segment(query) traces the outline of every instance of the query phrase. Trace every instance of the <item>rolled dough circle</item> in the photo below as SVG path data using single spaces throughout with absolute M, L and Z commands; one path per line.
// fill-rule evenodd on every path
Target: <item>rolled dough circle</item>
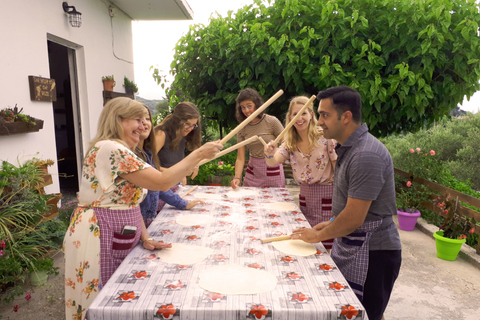
M 163 262 L 173 264 L 186 265 L 190 265 L 201 262 L 207 258 L 210 255 L 214 253 L 214 250 L 210 248 L 197 246 L 188 245 L 179 243 L 174 243 L 176 244 L 172 244 L 172 248 L 166 248 L 159 251 L 157 255 Z
M 224 294 L 257 294 L 272 291 L 275 289 L 277 282 L 276 276 L 266 271 L 232 264 L 224 265 L 211 267 L 201 272 L 199 276 L 199 286 L 207 291 Z
M 210 224 L 214 222 L 214 218 L 208 215 L 198 214 L 183 214 L 176 217 L 176 223 L 180 225 L 189 227 L 199 225 L 203 225 Z
M 289 255 L 302 256 L 308 256 L 316 254 L 317 250 L 315 246 L 309 243 L 307 243 L 301 240 L 293 239 L 289 239 L 291 240 L 287 240 L 272 242 L 272 244 L 275 248 L 281 252 Z
M 274 202 L 270 203 L 265 203 L 261 205 L 261 207 L 268 210 L 285 211 L 290 211 L 295 209 L 296 207 L 297 206 L 293 203 L 285 202 Z

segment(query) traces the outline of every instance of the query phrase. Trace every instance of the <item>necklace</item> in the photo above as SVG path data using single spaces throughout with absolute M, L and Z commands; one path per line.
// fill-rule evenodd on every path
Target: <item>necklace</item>
M 302 152 L 302 151 L 298 145 L 297 148 L 297 149 L 301 155 L 305 158 L 309 158 L 308 159 L 312 156 L 311 155 L 310 153 L 306 153 L 306 154 Z

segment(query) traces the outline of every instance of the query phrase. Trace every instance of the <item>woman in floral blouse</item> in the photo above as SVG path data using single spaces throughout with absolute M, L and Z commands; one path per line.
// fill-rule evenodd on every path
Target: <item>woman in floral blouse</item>
M 296 121 L 286 134 L 284 141 L 278 150 L 272 141 L 265 147 L 266 163 L 270 166 L 289 160 L 291 164 L 294 178 L 300 185 L 299 201 L 301 210 L 312 227 L 333 217 L 331 211 L 332 206 L 333 184 L 334 169 L 337 157 L 335 150 L 335 141 L 324 138 L 322 133 L 316 126 L 317 120 L 311 105 Z M 286 118 L 286 126 L 294 116 L 295 117 L 300 110 L 308 101 L 308 97 L 300 96 L 291 100 Z M 331 249 L 333 240 L 322 242 L 327 249 Z
M 163 172 L 158 171 L 136 156 L 132 150 L 139 141 L 141 133 L 145 130 L 144 123 L 148 113 L 143 104 L 129 98 L 120 97 L 111 100 L 105 105 L 99 119 L 97 135 L 91 142 L 83 163 L 83 171 L 78 198 L 79 204 L 73 215 L 64 239 L 66 319 L 84 319 L 89 306 L 100 290 L 133 247 L 142 239 L 144 249 L 150 250 L 170 247 L 171 245 L 156 241 L 149 236 L 143 221 L 139 205 L 146 195 L 147 189 L 165 191 L 180 181 L 182 177 L 191 172 L 201 159 L 214 157 L 223 146 L 217 143 L 208 143 L 193 152 L 178 164 Z M 121 234 L 124 226 L 134 226 L 137 231 L 132 234 Z

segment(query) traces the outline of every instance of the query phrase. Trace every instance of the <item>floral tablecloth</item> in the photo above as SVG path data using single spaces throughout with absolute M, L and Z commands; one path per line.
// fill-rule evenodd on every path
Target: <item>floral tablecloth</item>
M 263 203 L 294 202 L 289 190 L 282 188 L 244 188 L 256 191 L 255 195 L 239 198 L 228 198 L 224 195 L 232 188 L 200 186 L 185 198 L 189 200 L 195 199 L 194 195 L 199 192 L 219 195 L 219 199 L 206 200 L 207 204 L 199 205 L 188 211 L 182 211 L 166 205 L 149 228 L 149 234 L 157 240 L 169 243 L 181 243 L 212 248 L 215 252 L 201 263 L 190 265 L 165 264 L 154 251 L 148 251 L 140 245 L 136 246 L 117 270 L 89 308 L 87 315 L 88 320 L 147 319 L 195 319 L 199 320 L 224 319 L 367 319 L 366 314 L 363 307 L 321 243 L 315 244 L 318 253 L 309 257 L 289 256 L 273 248 L 271 243 L 262 244 L 259 239 L 289 234 L 296 228 L 310 226 L 298 207 L 290 211 L 274 211 L 264 208 Z M 199 274 L 207 268 L 222 264 L 236 264 L 264 270 L 276 275 L 278 282 L 275 291 L 249 295 L 224 295 L 206 291 L 198 286 Z M 208 214 L 214 217 L 214 223 L 202 226 L 185 227 L 175 223 L 176 216 L 182 214 Z M 180 188 L 177 192 L 182 195 L 190 186 Z

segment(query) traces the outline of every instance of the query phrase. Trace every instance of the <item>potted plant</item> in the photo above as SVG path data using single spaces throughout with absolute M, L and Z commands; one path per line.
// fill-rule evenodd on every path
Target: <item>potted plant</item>
M 395 182 L 397 209 L 399 228 L 405 231 L 413 231 L 418 218 L 421 214 L 419 210 L 421 203 L 429 198 L 431 192 L 422 187 L 418 184 L 414 182 L 414 178 L 423 178 L 434 182 L 440 176 L 444 169 L 442 164 L 434 158 L 436 154 L 433 149 L 428 152 L 424 152 L 418 147 L 414 149 L 405 150 L 405 154 L 402 158 L 402 169 L 408 172 L 410 175 L 409 179 L 397 176 L 395 176 Z
M 207 185 L 228 186 L 234 174 L 234 166 L 228 164 L 224 164 L 223 160 L 216 163 L 210 163 L 210 167 L 211 173 L 207 180 Z
M 421 214 L 419 210 L 422 202 L 428 199 L 430 193 L 415 183 L 402 177 L 395 176 L 396 202 L 399 226 L 400 229 L 406 231 L 413 231 L 415 227 L 418 218 Z
M 440 230 L 434 233 L 433 235 L 436 241 L 437 257 L 444 260 L 454 261 L 461 249 L 462 244 L 466 242 L 467 237 L 474 233 L 476 222 L 473 218 L 466 218 L 457 213 L 457 209 L 459 205 L 458 200 L 453 199 L 448 195 L 442 195 L 435 199 L 434 204 L 437 208 L 443 211 L 446 216 L 444 223 L 440 226 Z
M 50 274 L 58 274 L 58 267 L 54 267 L 54 263 L 52 258 L 40 258 L 35 260 L 31 260 L 31 263 L 28 269 L 29 274 L 31 283 L 35 286 L 39 286 L 45 284 Z
M 223 160 L 218 162 L 209 162 L 199 167 L 198 175 L 188 183 L 194 184 L 224 186 L 228 186 L 234 174 L 234 166 L 228 164 L 224 164 Z
M 16 104 L 14 108 L 8 107 L 0 110 L 0 135 L 7 135 L 19 133 L 33 132 L 38 131 L 43 128 L 43 120 L 37 119 L 28 115 L 22 114 L 23 109 L 22 107 L 19 111 Z
M 138 88 L 136 84 L 132 81 L 127 78 L 128 77 L 124 76 L 124 84 L 126 94 L 133 95 L 138 92 Z
M 50 206 L 46 202 L 52 197 L 39 192 L 38 188 L 43 182 L 43 171 L 31 160 L 17 166 L 2 160 L 0 172 L 0 288 L 6 292 L 2 301 L 7 301 L 24 292 L 25 271 L 38 259 L 42 257 L 51 250 L 57 250 L 61 245 L 53 243 L 51 237 L 52 233 L 50 227 L 47 231 L 43 227 L 47 222 L 42 222 L 42 215 L 50 210 Z M 56 237 L 64 238 L 60 234 Z
M 102 79 L 104 86 L 104 91 L 113 91 L 113 89 L 116 83 L 114 79 L 114 75 L 110 75 L 112 76 L 103 76 Z

